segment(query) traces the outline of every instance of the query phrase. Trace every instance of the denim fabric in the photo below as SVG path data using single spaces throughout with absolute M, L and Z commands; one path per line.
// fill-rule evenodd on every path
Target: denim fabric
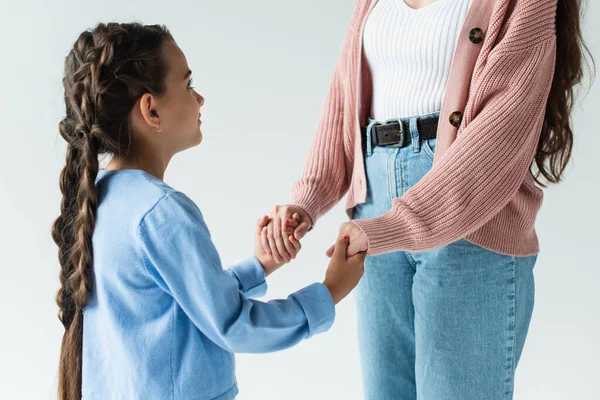
M 411 252 L 399 251 L 366 258 L 365 273 L 355 292 L 358 317 L 358 331 L 365 399 L 374 400 L 491 400 L 512 398 L 515 370 L 524 346 L 534 302 L 534 283 L 533 270 L 537 256 L 517 257 L 496 253 L 461 239 L 446 246 L 425 252 Z M 436 139 L 418 140 L 417 119 L 440 115 L 435 113 L 403 119 L 410 122 L 411 144 L 403 148 L 372 147 L 369 133 L 366 138 L 365 162 L 368 184 L 367 202 L 356 206 L 353 218 L 360 219 L 377 217 L 390 209 L 392 199 L 401 196 L 431 169 Z

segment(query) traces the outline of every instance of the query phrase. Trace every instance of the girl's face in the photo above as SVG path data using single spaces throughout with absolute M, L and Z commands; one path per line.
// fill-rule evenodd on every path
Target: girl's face
M 157 109 L 160 122 L 163 126 L 163 130 L 158 136 L 163 138 L 161 145 L 165 149 L 170 149 L 173 154 L 199 144 L 202 140 L 200 113 L 200 109 L 204 103 L 204 98 L 197 93 L 193 87 L 191 72 L 184 54 L 175 42 L 170 41 L 165 44 L 165 53 L 168 69 L 165 83 L 166 91 L 158 100 Z

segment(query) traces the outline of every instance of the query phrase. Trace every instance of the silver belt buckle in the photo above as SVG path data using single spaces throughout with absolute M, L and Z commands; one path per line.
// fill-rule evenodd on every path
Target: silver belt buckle
M 385 132 L 384 137 L 383 141 L 378 145 L 385 146 L 395 148 L 400 147 L 404 147 L 405 135 L 403 124 L 400 121 L 389 124 L 380 125 L 380 126 L 395 125 L 395 124 L 399 125 L 399 128 L 396 132 L 392 131 L 389 133 Z M 385 143 L 385 138 L 389 138 L 389 142 Z M 395 141 L 399 141 L 396 144 Z M 379 136 L 378 139 L 379 141 Z

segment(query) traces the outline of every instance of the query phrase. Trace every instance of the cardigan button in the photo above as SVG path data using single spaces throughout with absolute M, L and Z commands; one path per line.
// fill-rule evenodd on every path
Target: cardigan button
M 479 28 L 474 28 L 470 31 L 469 36 L 469 38 L 471 42 L 477 44 L 482 42 L 484 38 L 484 34 L 482 30 Z
M 450 114 L 449 120 L 450 124 L 456 127 L 459 127 L 462 121 L 463 114 L 459 111 L 454 111 L 454 112 Z

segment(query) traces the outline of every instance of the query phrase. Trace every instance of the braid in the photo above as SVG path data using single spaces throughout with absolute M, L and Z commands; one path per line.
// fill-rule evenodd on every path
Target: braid
M 75 167 L 78 162 L 78 151 L 75 146 L 69 145 L 67 149 L 66 164 L 61 173 L 60 178 L 60 188 L 63 195 L 61 203 L 61 214 L 56 220 L 52 228 L 52 236 L 59 249 L 59 261 L 61 266 L 60 275 L 60 279 L 61 287 L 58 292 L 56 297 L 56 301 L 59 307 L 59 318 L 65 329 L 68 329 L 72 322 L 74 315 L 75 309 L 72 296 L 73 290 L 67 286 L 68 277 L 70 276 L 74 268 L 71 262 L 70 252 L 73 245 L 73 237 L 72 230 L 74 210 L 76 198 L 75 183 L 79 180 L 78 171 Z
M 98 60 L 97 52 L 106 53 L 107 44 L 99 51 L 94 46 L 91 32 L 84 32 L 69 57 L 81 63 L 73 75 L 65 74 L 65 88 L 69 87 L 70 91 L 65 91 L 65 98 L 67 106 L 67 117 L 59 124 L 60 135 L 68 141 L 66 164 L 61 174 L 60 185 L 63 196 L 61 207 L 61 214 L 56 221 L 53 230 L 53 236 L 59 247 L 59 260 L 61 264 L 60 280 L 61 284 L 56 300 L 59 307 L 59 318 L 65 328 L 63 339 L 60 364 L 59 396 L 64 399 L 81 399 L 82 350 L 83 340 L 83 310 L 88 305 L 93 282 L 93 268 L 92 237 L 95 224 L 97 208 L 97 195 L 95 181 L 99 167 L 98 157 L 101 139 L 105 134 L 97 123 L 97 114 L 102 112 L 101 94 L 98 90 L 100 86 L 98 70 L 104 64 Z
M 99 170 L 99 154 L 121 155 L 129 151 L 131 136 L 128 116 L 136 101 L 145 93 L 163 94 L 165 89 L 164 82 L 167 68 L 163 55 L 163 42 L 173 39 L 166 27 L 155 25 L 126 24 L 110 23 L 101 24 L 81 34 L 66 58 L 63 82 L 66 117 L 59 123 L 59 132 L 67 143 L 66 164 L 60 175 L 60 188 L 62 195 L 60 214 L 52 226 L 52 238 L 58 246 L 58 255 L 60 266 L 59 280 L 61 286 L 56 295 L 56 302 L 59 307 L 58 317 L 65 329 L 62 341 L 59 368 L 58 397 L 62 400 L 81 399 L 82 393 L 83 311 L 90 301 L 94 278 L 92 238 L 96 222 L 98 199 L 95 181 Z
M 68 369 L 79 372 L 70 376 L 70 381 L 64 383 L 69 385 L 64 388 L 66 393 L 72 393 L 76 399 L 81 398 L 81 379 L 83 335 L 83 310 L 89 303 L 93 279 L 93 267 L 92 236 L 95 225 L 97 206 L 97 195 L 95 183 L 95 179 L 98 172 L 98 148 L 95 137 L 91 135 L 83 142 L 80 161 L 81 175 L 77 192 L 77 211 L 74 223 L 75 237 L 69 262 L 73 267 L 67 279 L 67 286 L 72 289 L 71 300 L 73 318 L 66 335 L 70 349 Z
M 97 195 L 95 183 L 95 179 L 98 172 L 98 152 L 94 137 L 86 139 L 83 149 L 81 160 L 82 175 L 79 185 L 77 196 L 77 203 L 78 211 L 75 224 L 76 229 L 76 233 L 72 256 L 72 263 L 75 267 L 72 275 L 74 292 L 73 297 L 74 303 L 77 310 L 82 310 L 89 302 L 89 292 L 92 286 L 92 235 L 95 225 L 97 206 Z

